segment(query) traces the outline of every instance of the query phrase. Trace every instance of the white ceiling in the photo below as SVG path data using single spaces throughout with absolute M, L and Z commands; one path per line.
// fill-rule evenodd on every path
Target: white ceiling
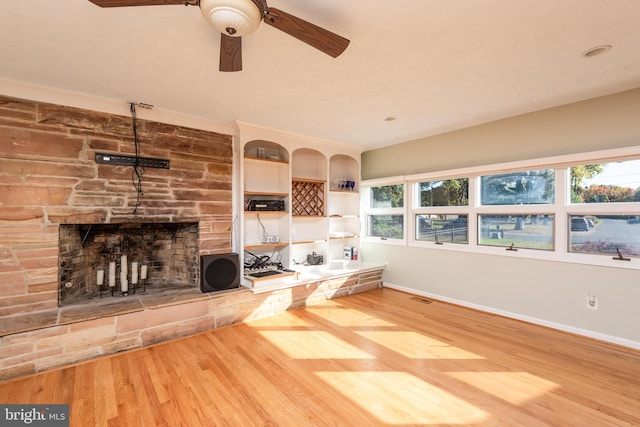
M 243 71 L 235 73 L 218 72 L 219 35 L 204 19 L 197 7 L 159 6 L 102 9 L 86 0 L 1 0 L 0 5 L 0 78 L 113 100 L 135 101 L 154 105 L 156 109 L 228 124 L 234 120 L 372 149 L 532 111 L 640 87 L 640 0 L 269 0 L 269 5 L 314 23 L 351 40 L 348 49 L 336 60 L 264 23 L 256 32 L 243 38 Z M 581 51 L 602 44 L 614 45 L 608 53 L 590 58 L 581 57 Z

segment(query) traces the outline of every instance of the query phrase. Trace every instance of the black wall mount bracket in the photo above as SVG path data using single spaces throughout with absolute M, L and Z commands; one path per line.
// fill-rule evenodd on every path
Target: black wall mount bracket
M 121 165 L 128 166 L 135 166 L 164 169 L 170 169 L 170 161 L 167 159 L 163 159 L 143 157 L 129 156 L 117 154 L 95 153 L 95 162 L 101 164 Z

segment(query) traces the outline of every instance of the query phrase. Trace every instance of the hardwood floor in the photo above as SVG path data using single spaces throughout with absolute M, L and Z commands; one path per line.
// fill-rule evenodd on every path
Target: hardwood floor
M 384 288 L 252 322 L 230 326 L 174 341 L 0 383 L 0 403 L 43 404 L 70 403 L 71 426 L 134 426 L 363 426 L 390 425 L 609 426 L 640 425 L 640 352 L 436 301 L 429 303 L 411 295 Z

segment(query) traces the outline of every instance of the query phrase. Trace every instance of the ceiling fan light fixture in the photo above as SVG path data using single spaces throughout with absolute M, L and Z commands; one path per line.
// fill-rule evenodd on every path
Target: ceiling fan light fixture
M 200 0 L 200 8 L 202 13 L 206 20 L 222 33 L 236 37 L 241 37 L 256 31 L 262 19 L 262 13 L 252 0 Z

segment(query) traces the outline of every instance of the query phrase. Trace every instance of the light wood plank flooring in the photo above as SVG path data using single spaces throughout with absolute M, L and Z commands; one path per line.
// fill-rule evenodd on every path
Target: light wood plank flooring
M 518 426 L 640 426 L 640 352 L 611 345 L 436 301 L 429 303 L 408 294 L 384 288 L 248 323 L 234 325 L 174 341 L 0 383 L 0 403 L 70 403 L 72 426 L 377 426 L 447 425 Z

